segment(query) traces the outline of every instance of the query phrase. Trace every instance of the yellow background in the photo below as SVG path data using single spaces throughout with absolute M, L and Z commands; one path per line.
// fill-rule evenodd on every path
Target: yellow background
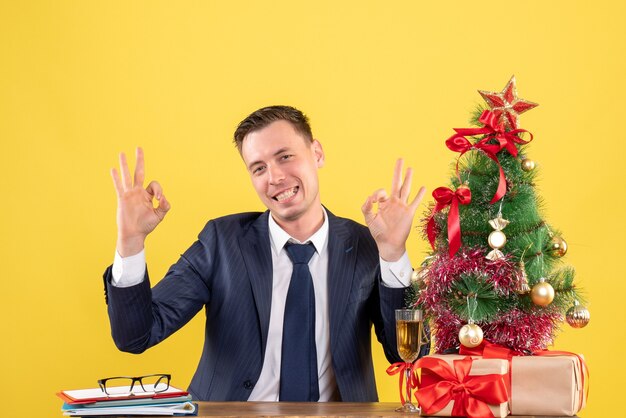
M 577 331 L 565 326 L 555 348 L 585 353 L 591 372 L 591 394 L 583 417 L 605 417 L 618 410 L 615 400 L 623 398 L 620 375 L 626 373 L 623 356 L 626 284 L 624 278 L 624 141 L 625 9 L 622 1 L 427 2 L 337 1 L 236 1 L 208 2 L 2 1 L 0 8 L 0 315 L 0 394 L 4 416 L 60 416 L 61 401 L 53 395 L 59 390 L 94 386 L 97 378 L 113 375 L 172 372 L 174 385 L 186 388 L 201 353 L 203 315 L 159 346 L 139 356 L 117 352 L 110 337 L 101 281 L 102 270 L 112 261 L 115 243 L 115 196 L 108 170 L 117 163 L 117 153 L 144 146 L 148 177 L 160 180 L 174 208 L 148 242 L 147 259 L 155 279 L 187 248 L 208 219 L 233 212 L 262 209 L 230 138 L 237 122 L 256 108 L 272 104 L 291 104 L 306 111 L 328 157 L 321 176 L 324 203 L 335 213 L 361 221 L 360 207 L 367 194 L 380 187 L 388 187 L 395 157 L 403 155 L 429 190 L 447 183 L 454 155 L 443 144 L 454 127 L 466 127 L 469 114 L 481 100 L 476 89 L 499 91 L 514 73 L 520 95 L 541 105 L 521 117 L 522 125 L 536 135 L 530 153 L 542 172 L 537 187 L 544 200 L 546 220 L 563 231 L 570 248 L 565 261 L 577 268 L 577 283 L 586 289 L 592 320 L 588 327 Z M 386 363 L 377 347 L 378 386 L 382 401 L 398 401 L 397 379 L 385 376 Z M 416 264 L 427 247 L 417 232 L 410 237 L 410 255 Z

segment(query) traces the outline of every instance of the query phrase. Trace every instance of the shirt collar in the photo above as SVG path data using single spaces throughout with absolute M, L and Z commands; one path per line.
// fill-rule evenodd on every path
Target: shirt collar
M 322 225 L 312 236 L 301 242 L 292 237 L 279 226 L 270 214 L 268 224 L 269 222 L 269 231 L 271 244 L 276 254 L 279 254 L 282 250 L 287 242 L 302 244 L 309 242 L 313 243 L 317 253 L 320 254 L 326 250 L 328 238 L 329 225 L 328 216 L 326 210 L 322 206 L 324 217 L 324 221 Z

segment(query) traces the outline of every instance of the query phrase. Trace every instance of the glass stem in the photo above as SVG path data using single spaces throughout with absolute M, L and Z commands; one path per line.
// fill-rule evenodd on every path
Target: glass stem
M 404 403 L 411 404 L 411 363 L 406 363 L 406 367 L 405 371 L 406 377 L 406 402 Z

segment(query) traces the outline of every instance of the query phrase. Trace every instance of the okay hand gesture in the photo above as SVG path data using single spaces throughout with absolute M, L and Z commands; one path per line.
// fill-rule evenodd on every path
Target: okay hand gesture
M 139 253 L 144 247 L 144 242 L 147 235 L 155 229 L 170 209 L 170 205 L 163 194 L 162 189 L 158 182 L 153 181 L 144 189 L 143 185 L 144 179 L 144 157 L 142 148 L 136 148 L 136 164 L 133 180 L 131 177 L 125 153 L 121 153 L 119 157 L 121 176 L 114 167 L 111 172 L 117 196 L 117 223 L 118 229 L 117 250 L 121 257 L 126 257 Z M 155 208 L 153 203 L 154 199 L 159 203 Z
M 414 199 L 409 204 L 409 198 L 411 193 L 412 169 L 408 168 L 402 182 L 403 159 L 398 159 L 395 166 L 390 195 L 383 189 L 378 190 L 368 197 L 362 208 L 366 223 L 377 244 L 380 256 L 386 261 L 395 262 L 406 252 L 406 241 L 410 233 L 413 220 L 418 206 L 425 192 L 425 188 L 421 187 Z M 378 211 L 374 213 L 374 204 L 378 204 Z

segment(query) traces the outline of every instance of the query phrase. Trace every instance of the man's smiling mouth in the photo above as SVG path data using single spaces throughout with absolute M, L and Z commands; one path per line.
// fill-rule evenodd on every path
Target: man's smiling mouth
M 279 202 L 281 202 L 287 200 L 292 197 L 298 192 L 300 186 L 296 186 L 292 188 L 284 191 L 274 196 L 273 199 Z

